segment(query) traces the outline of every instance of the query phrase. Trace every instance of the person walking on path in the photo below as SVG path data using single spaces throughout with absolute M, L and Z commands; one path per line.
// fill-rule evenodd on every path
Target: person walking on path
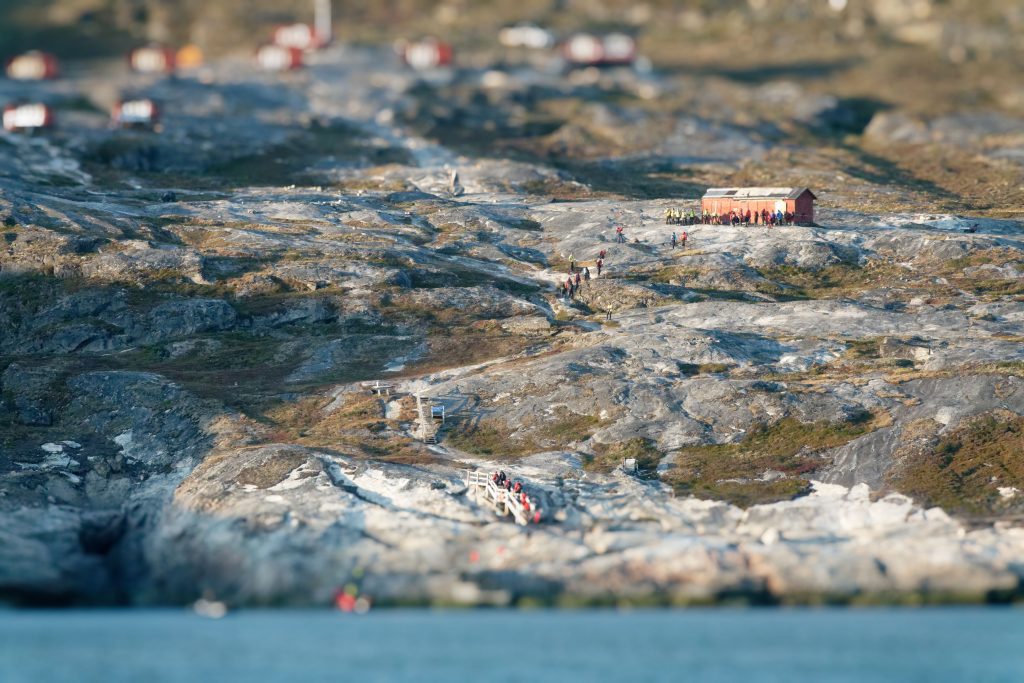
M 677 245 L 677 240 L 676 233 L 673 231 L 671 234 L 671 247 L 674 251 Z
M 578 292 L 579 291 L 581 284 L 581 276 L 579 272 L 578 271 L 575 275 L 575 288 Z
M 681 234 L 681 244 L 683 249 L 687 248 L 686 247 L 686 243 L 688 238 L 688 234 L 685 230 Z
M 616 243 L 625 243 L 625 239 L 622 226 L 616 226 Z
M 599 258 L 596 263 L 597 271 L 597 275 L 600 277 L 602 271 L 603 263 L 603 258 Z
M 584 267 L 583 274 L 584 280 L 589 291 L 590 285 L 591 275 L 588 267 Z
M 606 250 L 602 249 L 599 253 L 598 257 L 600 261 L 601 260 L 604 260 L 606 257 Z
M 570 276 L 575 270 L 575 260 L 574 253 L 569 254 L 569 270 Z

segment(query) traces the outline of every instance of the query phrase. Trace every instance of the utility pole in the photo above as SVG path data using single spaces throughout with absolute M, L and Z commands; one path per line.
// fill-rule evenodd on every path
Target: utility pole
M 332 0 L 314 0 L 314 32 L 318 41 L 322 47 L 331 43 L 333 39 L 332 16 Z

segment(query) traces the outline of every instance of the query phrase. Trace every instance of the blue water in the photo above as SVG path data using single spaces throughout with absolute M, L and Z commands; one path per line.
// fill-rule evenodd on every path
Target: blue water
M 547 681 L 771 681 L 1024 682 L 1024 609 L 945 608 L 912 610 L 758 610 L 616 611 L 377 611 L 361 617 L 324 612 L 276 611 L 236 612 L 217 622 L 178 611 L 70 611 L 0 612 L 0 679 L 3 683 L 71 681 L 82 682 L 385 681 L 477 681 L 529 683 Z

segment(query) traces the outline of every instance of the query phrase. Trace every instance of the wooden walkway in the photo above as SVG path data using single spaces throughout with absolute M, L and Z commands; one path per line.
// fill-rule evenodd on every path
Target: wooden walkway
M 445 421 L 445 412 L 444 405 L 434 405 L 430 399 L 417 394 L 416 398 L 418 415 L 416 433 L 417 437 L 425 443 L 430 444 L 436 444 L 438 432 Z
M 526 526 L 534 520 L 535 514 L 540 512 L 540 508 L 527 509 L 520 500 L 518 495 L 499 486 L 484 472 L 467 471 L 466 484 L 476 495 L 489 505 L 498 516 L 511 515 L 516 523 L 522 526 Z

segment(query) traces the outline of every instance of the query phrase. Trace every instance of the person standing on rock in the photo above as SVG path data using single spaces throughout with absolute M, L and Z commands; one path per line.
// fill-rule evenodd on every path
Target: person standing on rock
M 581 284 L 581 276 L 579 272 L 578 271 L 575 275 L 575 287 L 577 291 L 579 291 Z
M 598 258 L 600 260 L 604 260 L 606 257 L 606 250 L 602 249 L 599 253 Z
M 681 244 L 683 249 L 687 248 L 686 247 L 686 243 L 688 238 L 688 234 L 685 230 L 681 234 Z
M 671 237 L 670 244 L 671 242 L 671 247 L 674 251 L 677 245 L 677 239 L 676 234 L 674 231 L 671 233 Z
M 596 264 L 598 277 L 600 277 L 602 271 L 603 263 L 603 257 L 597 260 Z
M 569 257 L 569 274 L 571 275 L 575 270 L 575 258 L 573 253 L 571 253 Z
M 589 267 L 585 267 L 583 272 L 584 274 L 584 279 L 586 283 L 588 290 L 590 289 L 590 285 L 591 275 L 589 269 Z

